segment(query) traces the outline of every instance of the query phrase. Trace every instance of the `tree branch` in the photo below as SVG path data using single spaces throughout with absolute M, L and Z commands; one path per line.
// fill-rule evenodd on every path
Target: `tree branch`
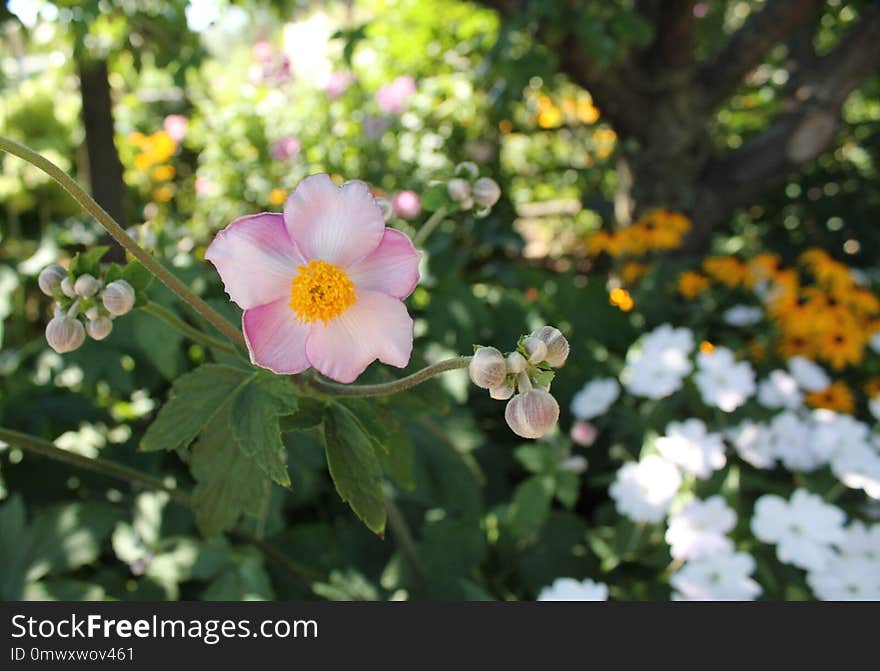
M 750 16 L 745 23 L 730 39 L 726 45 L 717 52 L 700 68 L 698 78 L 709 107 L 713 109 L 733 94 L 748 74 L 761 64 L 771 48 L 784 41 L 806 21 L 816 14 L 824 4 L 824 0 L 769 0 L 764 8 Z
M 694 62 L 695 29 L 696 23 L 693 11 L 694 0 L 638 0 L 636 7 L 640 14 L 655 27 L 655 38 L 653 44 L 645 51 L 644 64 L 651 70 L 655 72 L 671 71 L 671 74 L 677 74 L 684 70 L 689 70 Z
M 707 183 L 731 209 L 756 201 L 767 190 L 778 184 L 801 165 L 819 156 L 832 146 L 840 122 L 841 110 L 847 96 L 880 67 L 880 0 L 876 1 L 864 10 L 856 25 L 841 38 L 838 47 L 825 56 L 812 60 L 813 66 L 800 69 L 784 100 L 782 110 L 770 126 L 729 156 L 711 163 L 707 170 Z

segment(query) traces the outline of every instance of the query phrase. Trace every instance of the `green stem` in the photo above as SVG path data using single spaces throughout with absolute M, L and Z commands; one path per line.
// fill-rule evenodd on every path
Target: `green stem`
M 213 348 L 235 355 L 239 354 L 238 350 L 230 346 L 226 342 L 206 334 L 183 320 L 170 310 L 162 305 L 152 302 L 148 302 L 141 308 L 145 311 L 157 317 L 179 332 L 193 341 L 206 347 Z
M 171 486 L 160 479 L 132 468 L 100 458 L 88 458 L 62 449 L 47 441 L 16 431 L 0 428 L 0 440 L 29 452 L 80 468 L 150 489 L 168 492 L 174 500 L 191 509 L 193 508 L 192 498 L 189 493 Z M 240 529 L 229 532 L 234 536 L 259 549 L 267 557 L 280 565 L 297 577 L 307 582 L 322 578 L 316 572 L 292 560 L 263 540 L 245 530 Z
M 442 222 L 447 213 L 446 208 L 442 207 L 434 212 L 416 233 L 413 239 L 413 243 L 416 248 L 421 247 L 432 233 Z
M 397 546 L 409 562 L 420 580 L 425 581 L 427 577 L 424 566 L 419 557 L 419 553 L 414 539 L 405 518 L 391 495 L 385 495 L 385 501 L 388 525 Z
M 17 156 L 30 163 L 47 174 L 66 190 L 80 205 L 100 223 L 117 242 L 183 300 L 191 305 L 197 312 L 231 340 L 242 347 L 246 346 L 243 335 L 158 261 L 138 245 L 125 231 L 77 182 L 52 162 L 36 152 L 8 138 L 0 136 L 0 149 Z
M 47 441 L 16 431 L 0 428 L 0 440 L 29 452 L 80 468 L 149 488 L 168 492 L 174 499 L 186 506 L 191 506 L 190 497 L 187 493 L 169 485 L 161 479 L 123 465 L 100 458 L 90 458 L 64 450 Z
M 361 397 L 370 397 L 391 395 L 418 385 L 443 372 L 460 369 L 467 367 L 472 357 L 468 356 L 463 356 L 442 361 L 427 367 L 401 379 L 385 383 L 366 385 L 348 385 L 333 383 L 317 377 L 308 380 L 308 384 L 317 391 L 332 396 Z

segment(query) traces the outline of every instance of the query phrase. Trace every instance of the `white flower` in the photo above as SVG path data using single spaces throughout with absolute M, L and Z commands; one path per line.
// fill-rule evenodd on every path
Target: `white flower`
M 880 565 L 876 562 L 857 557 L 834 556 L 823 569 L 808 572 L 807 581 L 817 599 L 830 601 L 861 600 L 880 601 Z
M 542 588 L 538 596 L 537 601 L 606 601 L 608 597 L 608 589 L 606 585 L 588 579 L 581 581 L 571 578 L 557 578 L 550 586 Z
M 814 449 L 814 442 L 811 437 L 811 427 L 792 412 L 786 411 L 774 417 L 769 426 L 769 436 L 775 456 L 779 459 L 788 470 L 807 472 L 814 470 L 824 464 L 828 460 Z
M 810 392 L 821 391 L 827 388 L 831 382 L 829 377 L 822 367 L 806 358 L 801 356 L 795 356 L 788 360 L 788 369 L 799 385 L 804 390 Z
M 869 410 L 874 419 L 880 421 L 880 395 L 877 395 L 869 400 L 868 405 Z
M 726 323 L 732 326 L 741 327 L 750 326 L 759 323 L 763 318 L 763 310 L 758 307 L 749 306 L 740 304 L 730 308 L 723 313 L 723 318 Z
M 675 591 L 673 595 L 673 600 L 728 601 L 739 601 L 754 600 L 761 592 L 761 586 L 750 577 L 755 568 L 755 562 L 752 556 L 745 553 L 739 552 L 731 554 L 721 554 L 694 561 L 688 562 L 671 577 L 670 582 Z
M 854 489 L 863 489 L 870 498 L 880 501 L 880 455 L 870 446 L 865 443 L 860 446 L 853 445 L 834 454 L 831 460 L 831 470 L 840 481 L 848 487 Z
M 695 500 L 687 504 L 679 513 L 670 516 L 665 537 L 666 542 L 671 546 L 670 551 L 672 558 L 690 560 L 700 559 L 715 554 L 732 552 L 734 547 L 732 541 L 725 536 L 736 526 L 736 512 L 728 506 L 720 495 L 715 495 L 703 501 Z
M 669 324 L 664 324 L 642 338 L 640 342 L 631 347 L 627 354 L 627 365 L 621 375 L 621 380 L 631 394 L 656 400 L 668 396 L 681 388 L 684 377 L 690 373 L 693 367 L 689 357 L 694 345 L 692 332 L 685 328 L 673 329 Z
M 698 371 L 694 379 L 700 391 L 703 402 L 708 406 L 717 407 L 726 412 L 731 412 L 743 404 L 755 391 L 755 375 L 751 366 L 747 361 L 737 362 L 732 351 L 724 347 L 717 347 L 710 353 L 701 352 L 697 358 Z
M 571 411 L 574 416 L 583 420 L 591 419 L 606 413 L 619 396 L 620 388 L 616 380 L 612 378 L 605 378 L 592 381 L 585 385 L 574 397 L 571 404 Z
M 803 397 L 796 380 L 784 370 L 775 370 L 770 373 L 768 377 L 759 384 L 758 391 L 758 401 L 762 406 L 772 409 L 782 408 L 795 409 L 801 406 Z
M 848 415 L 835 413 L 826 409 L 818 409 L 811 414 L 814 426 L 812 438 L 814 451 L 827 461 L 851 451 L 860 451 L 866 448 L 870 450 L 868 426 Z
M 614 499 L 617 511 L 635 522 L 660 522 L 665 516 L 681 484 L 681 476 L 675 466 L 657 455 L 648 455 L 638 462 L 628 462 L 618 470 L 615 480 L 609 489 L 609 494 Z
M 843 526 L 846 517 L 842 510 L 824 502 L 822 498 L 803 489 L 796 489 L 789 502 L 776 495 L 764 495 L 757 500 L 751 524 L 752 531 L 759 540 L 777 545 L 776 551 L 779 561 L 809 570 L 822 570 L 834 557 L 834 552 L 830 545 L 842 542 L 845 537 Z
M 714 471 L 724 467 L 726 463 L 725 448 L 720 434 L 707 432 L 706 425 L 699 419 L 691 418 L 681 422 L 671 422 L 666 428 L 666 434 L 656 440 L 655 445 L 663 457 L 676 464 L 686 473 L 702 479 L 709 478 Z
M 836 544 L 840 555 L 847 557 L 865 559 L 876 563 L 880 571 L 880 524 L 875 524 L 869 527 L 860 521 L 853 521 L 845 531 L 843 539 Z
M 754 467 L 761 469 L 772 469 L 776 462 L 776 452 L 771 433 L 765 425 L 747 420 L 727 431 L 726 436 L 742 459 Z

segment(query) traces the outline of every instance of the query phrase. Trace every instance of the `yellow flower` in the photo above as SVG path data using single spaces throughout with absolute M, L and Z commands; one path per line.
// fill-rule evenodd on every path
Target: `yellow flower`
M 693 300 L 712 283 L 709 279 L 700 273 L 693 271 L 684 271 L 679 276 L 677 282 L 677 288 L 679 293 L 687 300 Z
M 731 288 L 742 285 L 748 287 L 753 284 L 754 279 L 748 266 L 738 259 L 731 256 L 723 256 L 719 257 L 710 257 L 704 260 L 702 265 L 705 273 L 717 281 Z
M 817 408 L 824 408 L 838 412 L 851 414 L 854 410 L 855 405 L 853 393 L 845 383 L 841 381 L 836 381 L 824 390 L 807 394 L 805 398 L 806 403 L 812 407 Z
M 629 292 L 621 288 L 615 288 L 610 293 L 609 298 L 609 302 L 624 312 L 628 312 L 634 308 L 634 302 Z
M 176 172 L 175 168 L 173 166 L 165 164 L 166 165 L 160 165 L 153 168 L 152 175 L 154 180 L 159 181 L 166 181 L 171 179 L 175 176 Z
M 631 228 L 633 235 L 637 235 L 647 249 L 664 250 L 674 249 L 680 246 L 684 234 L 691 229 L 691 221 L 682 214 L 660 209 L 656 209 L 648 212 L 639 218 Z
M 585 241 L 585 246 L 587 251 L 590 256 L 598 256 L 604 253 L 608 253 L 611 242 L 612 235 L 608 232 L 603 230 L 599 230 L 588 236 Z
M 832 368 L 839 371 L 849 364 L 858 365 L 863 357 L 864 344 L 858 334 L 843 322 L 840 322 L 821 335 L 818 344 L 819 353 L 822 358 L 828 361 Z
M 592 138 L 596 146 L 596 154 L 601 160 L 609 157 L 613 151 L 616 141 L 617 135 L 613 130 L 605 128 L 601 128 L 594 131 Z
M 648 272 L 649 266 L 646 264 L 635 262 L 627 262 L 622 267 L 621 272 L 621 276 L 625 284 L 632 284 L 636 282 Z
M 277 206 L 283 204 L 286 198 L 286 192 L 282 189 L 276 188 L 271 190 L 268 196 L 268 200 L 270 205 Z
M 540 127 L 544 129 L 551 129 L 559 127 L 562 123 L 563 117 L 561 110 L 557 107 L 552 105 L 540 111 L 537 117 L 537 122 Z
M 880 377 L 872 377 L 865 382 L 863 386 L 863 390 L 866 396 L 872 399 L 877 396 L 880 392 Z
M 747 347 L 750 358 L 754 361 L 763 361 L 766 356 L 766 348 L 763 343 L 762 343 L 756 339 L 752 339 L 747 343 Z
M 812 344 L 810 339 L 806 334 L 797 332 L 791 332 L 783 335 L 778 345 L 779 352 L 783 358 L 788 359 L 797 356 L 803 356 L 808 358 L 812 358 L 813 352 Z
M 577 102 L 577 116 L 584 124 L 592 124 L 599 120 L 600 116 L 600 111 L 593 103 L 591 99 L 587 98 L 579 98 Z
M 153 191 L 153 200 L 158 203 L 164 203 L 170 201 L 174 195 L 174 191 L 172 187 L 166 184 L 166 185 L 161 186 Z
M 699 351 L 704 354 L 711 354 L 715 350 L 715 346 L 709 340 L 703 340 L 699 345 Z

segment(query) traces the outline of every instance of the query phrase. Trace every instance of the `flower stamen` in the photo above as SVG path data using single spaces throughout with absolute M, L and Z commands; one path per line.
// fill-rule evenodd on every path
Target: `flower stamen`
M 342 267 L 319 260 L 311 260 L 306 266 L 298 266 L 299 274 L 291 281 L 291 298 L 289 306 L 296 315 L 296 319 L 302 323 L 311 323 L 319 319 L 325 323 L 341 315 L 357 301 L 357 297 L 354 284 Z

